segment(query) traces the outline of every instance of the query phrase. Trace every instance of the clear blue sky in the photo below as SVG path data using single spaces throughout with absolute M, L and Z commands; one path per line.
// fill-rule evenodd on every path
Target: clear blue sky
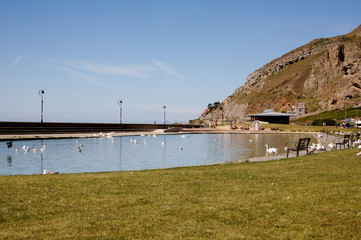
M 169 122 L 184 122 L 198 117 L 210 102 L 222 101 L 246 81 L 247 75 L 277 57 L 316 38 L 329 37 L 348 33 L 361 23 L 361 1 L 309 0 L 300 1 L 280 0 L 267 1 L 253 0 L 247 1 L 235 0 L 62 0 L 0 0 L 0 121 L 40 121 L 40 89 L 44 89 L 44 121 L 55 122 L 119 122 L 119 100 L 123 100 L 123 122 L 154 123 L 163 121 L 162 105 L 166 106 L 166 117 Z

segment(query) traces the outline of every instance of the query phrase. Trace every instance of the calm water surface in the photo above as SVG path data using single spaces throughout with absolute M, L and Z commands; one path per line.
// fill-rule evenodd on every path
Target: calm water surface
M 0 142 L 0 175 L 16 175 L 41 174 L 45 169 L 62 173 L 98 172 L 111 171 L 120 171 L 190 166 L 223 162 L 243 159 L 251 157 L 266 156 L 265 144 L 279 149 L 279 153 L 284 153 L 284 147 L 287 142 L 295 142 L 300 138 L 310 135 L 282 134 L 187 134 L 184 135 L 131 136 L 108 138 L 91 138 L 69 139 L 14 141 L 12 148 L 7 148 L 6 142 Z M 22 148 L 23 144 L 29 146 L 31 151 L 25 152 Z M 78 153 L 76 147 L 83 143 L 83 150 Z M 44 152 L 39 151 L 39 147 L 44 144 L 46 145 Z

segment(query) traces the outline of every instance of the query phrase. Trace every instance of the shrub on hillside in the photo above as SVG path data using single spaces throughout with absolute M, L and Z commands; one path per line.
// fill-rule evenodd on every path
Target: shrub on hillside
M 329 126 L 333 126 L 337 123 L 336 122 L 334 119 L 327 118 L 325 119 L 317 119 L 313 121 L 311 125 L 314 126 L 323 126 L 324 124 L 324 123 Z

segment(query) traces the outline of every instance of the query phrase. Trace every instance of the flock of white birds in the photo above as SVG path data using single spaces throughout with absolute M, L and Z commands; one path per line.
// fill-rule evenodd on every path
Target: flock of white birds
M 319 142 L 317 143 L 311 143 L 313 144 L 308 147 L 308 153 L 313 153 L 316 151 L 327 151 L 327 149 L 324 144 L 323 144 Z M 335 143 L 342 141 L 342 138 L 337 138 L 332 142 L 328 143 L 327 146 L 330 150 L 336 150 L 337 144 Z M 266 149 L 266 153 L 269 154 L 277 154 L 278 150 L 277 148 L 271 147 L 270 148 L 267 144 L 265 145 Z M 357 139 L 356 141 L 353 141 L 349 143 L 353 145 L 352 146 L 354 149 L 356 147 L 361 150 L 361 139 Z M 323 134 L 316 134 L 317 138 L 323 138 L 327 139 L 327 136 Z M 355 155 L 361 155 L 361 152 L 360 152 Z M 285 148 L 285 151 L 287 151 L 287 145 Z
M 308 153 L 313 153 L 316 151 L 327 151 L 326 147 L 322 143 L 318 142 L 319 143 L 312 143 L 308 148 Z M 38 151 L 43 152 L 45 151 L 46 145 L 42 145 L 38 148 L 30 148 L 30 146 L 24 145 L 21 147 L 24 152 L 28 152 L 32 151 L 34 152 Z M 93 134 L 93 137 L 108 138 L 113 138 L 115 132 L 103 133 L 101 132 L 97 134 Z M 266 150 L 266 154 L 277 154 L 278 148 L 270 147 L 265 143 Z M 145 138 L 140 141 L 136 139 L 131 138 L 130 141 L 133 144 L 138 144 L 140 143 L 147 144 L 148 140 Z M 352 142 L 352 147 L 356 147 L 361 150 L 361 139 L 357 140 Z M 77 152 L 82 152 L 83 148 L 83 144 L 79 144 L 79 140 L 76 140 L 77 145 L 75 148 Z M 336 142 L 331 142 L 326 146 L 331 150 L 336 150 Z M 60 172 L 55 172 L 44 169 L 43 174 L 56 174 Z M 150 137 L 157 137 L 157 135 L 153 134 L 148 135 L 143 134 L 139 135 L 143 137 L 145 136 Z M 319 138 L 326 138 L 328 137 L 322 134 L 315 135 Z M 12 142 L 7 142 L 8 149 L 12 147 Z M 182 138 L 186 138 L 188 136 L 183 134 L 179 136 Z M 165 141 L 160 141 L 163 146 L 167 143 Z M 181 146 L 179 146 L 179 151 L 182 151 L 184 148 Z M 355 155 L 361 155 L 361 151 Z M 19 149 L 15 149 L 16 153 Z M 285 147 L 286 152 L 288 147 Z M 114 142 L 114 138 L 112 141 Z

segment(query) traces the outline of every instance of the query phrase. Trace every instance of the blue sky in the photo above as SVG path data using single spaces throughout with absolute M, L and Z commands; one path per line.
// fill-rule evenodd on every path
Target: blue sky
M 278 0 L 271 1 L 211 0 L 52 0 L 0 0 L 0 121 L 40 121 L 40 89 L 44 89 L 44 121 L 53 122 L 119 122 L 119 100 L 123 101 L 123 123 L 150 123 L 163 121 L 163 104 L 166 108 L 166 117 L 169 122 L 186 122 L 199 116 L 209 103 L 222 101 L 245 82 L 248 75 L 275 58 L 316 38 L 329 37 L 348 33 L 361 24 L 361 1 L 306 0 L 302 1 Z

